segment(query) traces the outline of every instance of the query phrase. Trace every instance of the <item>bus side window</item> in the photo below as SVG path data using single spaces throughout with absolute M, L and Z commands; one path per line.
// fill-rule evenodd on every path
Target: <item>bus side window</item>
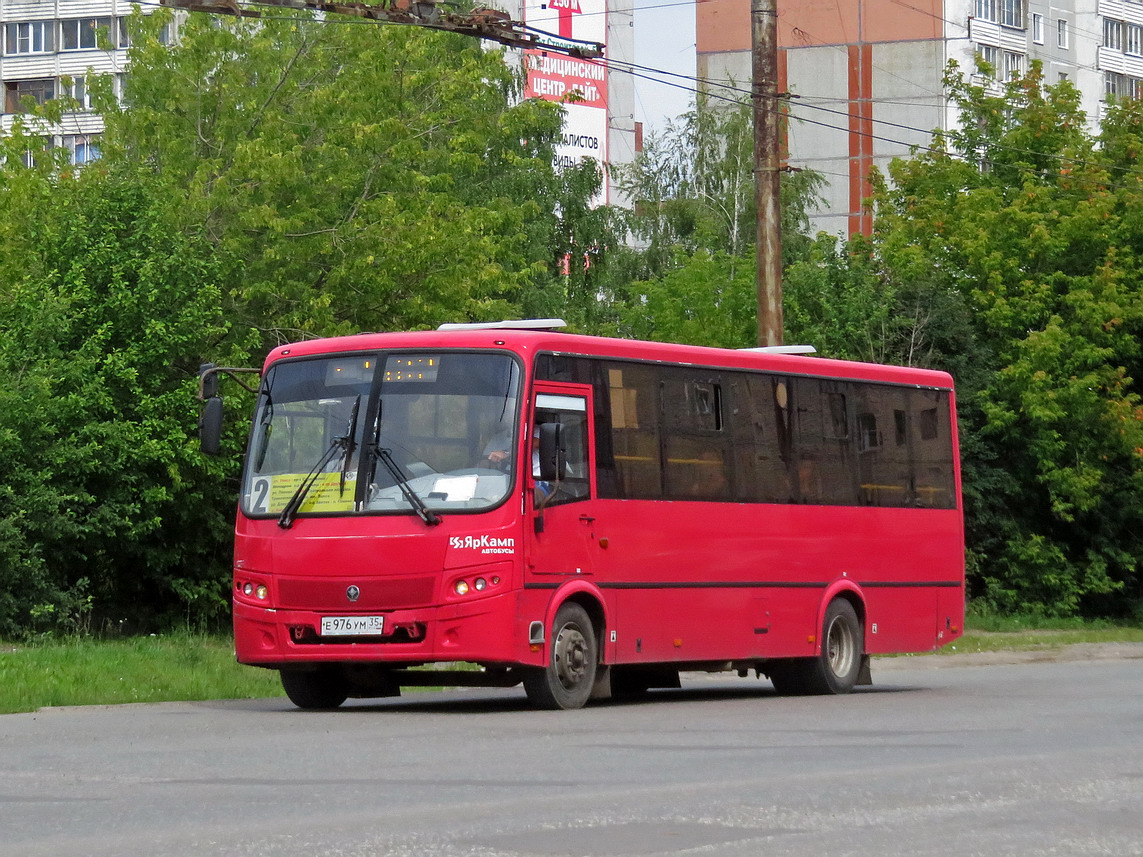
M 661 395 L 664 410 L 663 461 L 666 495 L 669 499 L 727 501 L 732 500 L 731 477 L 727 465 L 730 449 L 730 433 L 726 431 L 722 382 L 718 377 L 695 377 L 689 372 L 662 370 Z
M 611 447 L 618 480 L 616 495 L 624 499 L 657 499 L 662 497 L 662 480 L 660 462 L 660 417 L 657 376 L 652 367 L 619 364 L 608 366 L 608 390 L 611 418 Z
M 534 426 L 547 422 L 557 422 L 562 425 L 562 442 L 565 455 L 566 469 L 563 479 L 555 486 L 537 483 L 539 492 L 553 491 L 550 497 L 545 497 L 544 506 L 548 507 L 586 499 L 590 496 L 590 482 L 588 470 L 587 441 L 587 414 L 582 411 L 557 411 L 551 412 L 537 411 L 534 417 Z M 537 474 L 533 463 L 533 477 Z

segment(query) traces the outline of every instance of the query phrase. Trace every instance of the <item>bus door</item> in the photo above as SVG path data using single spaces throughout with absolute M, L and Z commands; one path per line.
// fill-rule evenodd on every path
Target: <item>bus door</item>
M 599 547 L 595 544 L 594 526 L 593 446 L 591 437 L 592 391 L 588 385 L 536 384 L 529 427 L 532 434 L 531 461 L 526 466 L 526 491 L 525 504 L 531 523 L 526 525 L 526 538 L 529 544 L 526 574 L 530 586 L 555 589 L 571 578 L 580 577 L 590 579 L 595 571 L 595 554 Z M 539 481 L 538 435 L 540 426 L 546 423 L 560 424 L 566 467 L 564 478 L 554 483 Z

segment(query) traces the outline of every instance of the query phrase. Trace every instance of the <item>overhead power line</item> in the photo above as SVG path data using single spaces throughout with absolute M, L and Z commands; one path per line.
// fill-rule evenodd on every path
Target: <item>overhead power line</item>
M 161 5 L 184 10 L 253 18 L 264 17 L 259 7 L 304 10 L 355 16 L 380 23 L 410 25 L 457 33 L 495 42 L 511 47 L 557 52 L 583 59 L 603 57 L 604 47 L 601 43 L 573 39 L 527 27 L 504 12 L 483 8 L 469 13 L 442 11 L 435 0 L 392 0 L 379 4 L 356 2 L 321 2 L 317 0 L 251 0 L 242 4 L 236 0 L 160 0 Z

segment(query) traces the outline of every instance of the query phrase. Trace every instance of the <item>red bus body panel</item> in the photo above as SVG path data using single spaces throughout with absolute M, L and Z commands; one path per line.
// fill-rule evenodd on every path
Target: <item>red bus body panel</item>
M 327 662 L 421 663 L 467 661 L 492 665 L 545 665 L 544 647 L 529 644 L 529 628 L 538 621 L 547 629 L 558 606 L 570 597 L 594 603 L 602 617 L 601 651 L 605 663 L 708 663 L 811 656 L 820 653 L 822 618 L 829 601 L 841 593 L 852 598 L 864 623 L 866 654 L 931 651 L 962 633 L 964 614 L 964 539 L 954 417 L 952 422 L 956 501 L 953 509 L 600 499 L 593 484 L 591 498 L 535 512 L 526 493 L 527 475 L 522 473 L 508 502 L 486 513 L 442 515 L 440 526 L 428 526 L 413 514 L 298 518 L 288 530 L 270 520 L 237 516 L 233 592 L 235 640 L 239 662 L 267 666 Z M 299 343 L 274 349 L 266 366 L 282 358 L 381 349 L 495 349 L 517 353 L 525 363 L 525 419 L 531 407 L 534 355 L 543 352 L 953 389 L 951 377 L 941 372 L 792 356 L 607 339 L 537 331 L 480 330 L 367 335 Z M 329 642 L 297 631 L 318 626 L 322 617 L 349 613 L 385 615 L 386 629 L 410 629 L 408 635 L 372 641 Z M 478 577 L 499 582 L 480 592 L 457 596 L 453 584 Z M 247 581 L 269 587 L 262 602 L 241 592 Z M 350 611 L 345 595 L 350 586 L 361 592 Z

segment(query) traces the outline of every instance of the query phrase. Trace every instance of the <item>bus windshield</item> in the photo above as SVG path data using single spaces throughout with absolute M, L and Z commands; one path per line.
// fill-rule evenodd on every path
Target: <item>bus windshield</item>
M 275 363 L 265 375 L 255 415 L 242 489 L 242 510 L 250 516 L 314 515 L 442 513 L 482 511 L 502 503 L 513 483 L 520 390 L 520 366 L 506 353 L 438 351 L 424 352 L 361 353 Z

